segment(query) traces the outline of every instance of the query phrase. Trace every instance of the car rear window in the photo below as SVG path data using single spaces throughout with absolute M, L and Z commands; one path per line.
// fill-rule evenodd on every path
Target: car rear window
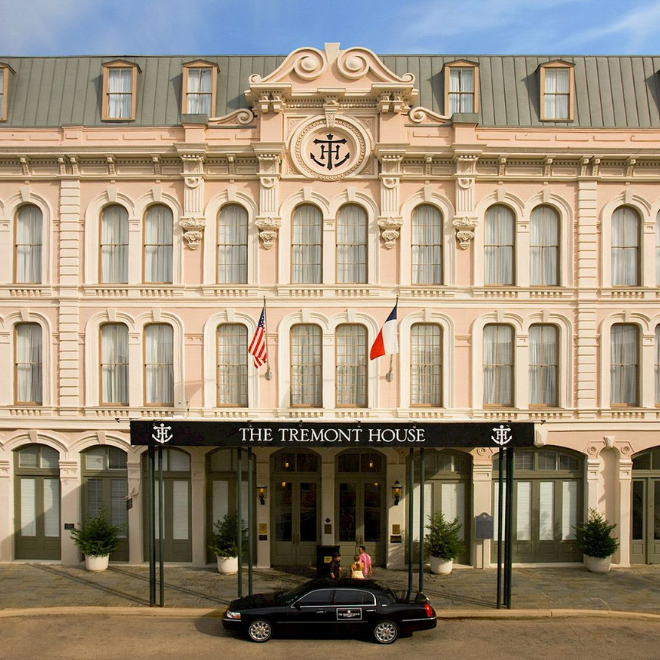
M 335 590 L 334 601 L 334 605 L 375 605 L 375 597 L 370 593 L 361 590 L 347 589 L 340 589 Z

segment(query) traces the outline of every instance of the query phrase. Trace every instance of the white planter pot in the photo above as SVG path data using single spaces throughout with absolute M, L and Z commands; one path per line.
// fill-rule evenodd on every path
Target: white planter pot
M 437 557 L 431 556 L 430 559 L 430 566 L 432 573 L 437 574 L 443 575 L 447 575 L 451 573 L 453 566 L 453 560 L 445 560 Z
M 99 556 L 93 556 L 85 555 L 85 566 L 88 571 L 96 572 L 100 572 L 104 571 L 108 568 L 109 562 L 109 555 Z
M 609 572 L 611 563 L 611 556 L 606 558 L 597 558 L 586 555 L 584 555 L 584 563 L 589 571 L 596 573 L 605 573 Z
M 227 558 L 223 557 L 217 557 L 217 562 L 218 572 L 224 574 L 233 574 L 238 572 L 238 557 L 231 557 Z

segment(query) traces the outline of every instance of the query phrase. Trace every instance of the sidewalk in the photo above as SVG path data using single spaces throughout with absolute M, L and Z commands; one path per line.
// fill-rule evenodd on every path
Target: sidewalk
M 520 615 L 550 616 L 551 611 L 566 610 L 585 612 L 626 612 L 660 616 L 660 566 L 643 566 L 630 569 L 614 569 L 606 575 L 592 574 L 582 567 L 513 569 L 512 599 L 513 611 L 496 611 L 496 569 L 458 568 L 449 576 L 424 575 L 424 591 L 441 617 L 482 617 Z M 90 573 L 83 569 L 50 564 L 0 564 L 0 617 L 10 615 L 17 609 L 68 608 L 143 608 L 155 614 L 159 608 L 149 608 L 149 578 L 147 566 L 113 565 L 104 573 Z M 173 566 L 165 566 L 165 608 L 193 608 L 198 615 L 224 609 L 237 594 L 237 576 L 221 576 L 210 567 L 203 569 Z M 254 569 L 253 593 L 294 587 L 312 576 L 269 569 Z M 408 583 L 408 572 L 376 568 L 376 578 L 390 585 L 394 590 L 405 589 Z M 245 571 L 243 594 L 247 596 L 247 571 Z M 415 572 L 413 586 L 417 590 L 419 577 Z

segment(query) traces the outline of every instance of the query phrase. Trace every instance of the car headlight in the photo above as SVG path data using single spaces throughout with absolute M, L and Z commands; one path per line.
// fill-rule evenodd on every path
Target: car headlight
M 236 620 L 240 620 L 242 615 L 238 612 L 234 612 L 229 610 L 227 610 L 225 614 L 225 618 Z

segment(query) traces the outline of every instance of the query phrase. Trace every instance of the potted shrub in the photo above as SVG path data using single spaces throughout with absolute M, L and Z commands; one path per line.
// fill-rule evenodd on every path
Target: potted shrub
M 104 507 L 99 512 L 82 524 L 80 528 L 71 529 L 71 535 L 75 545 L 85 555 L 85 563 L 87 570 L 99 572 L 107 569 L 109 561 L 109 555 L 117 549 L 119 535 L 123 529 L 111 523 L 108 512 Z
M 430 558 L 431 572 L 438 574 L 449 574 L 453 566 L 453 562 L 463 550 L 463 543 L 460 537 L 461 525 L 457 518 L 450 521 L 446 519 L 441 511 L 437 511 L 434 515 L 430 524 L 426 526 L 429 531 L 425 538 L 425 551 Z
M 227 513 L 223 519 L 215 522 L 214 529 L 209 539 L 209 550 L 216 555 L 217 560 L 218 572 L 227 574 L 236 573 L 238 570 L 238 557 L 239 527 L 237 514 L 233 514 Z M 241 528 L 242 545 L 242 549 L 245 553 L 247 546 L 247 528 Z
M 612 530 L 616 527 L 616 524 L 609 524 L 602 514 L 590 508 L 588 519 L 575 527 L 578 550 L 584 554 L 585 565 L 591 572 L 605 573 L 609 571 L 612 556 L 619 546 L 619 540 L 611 535 Z

